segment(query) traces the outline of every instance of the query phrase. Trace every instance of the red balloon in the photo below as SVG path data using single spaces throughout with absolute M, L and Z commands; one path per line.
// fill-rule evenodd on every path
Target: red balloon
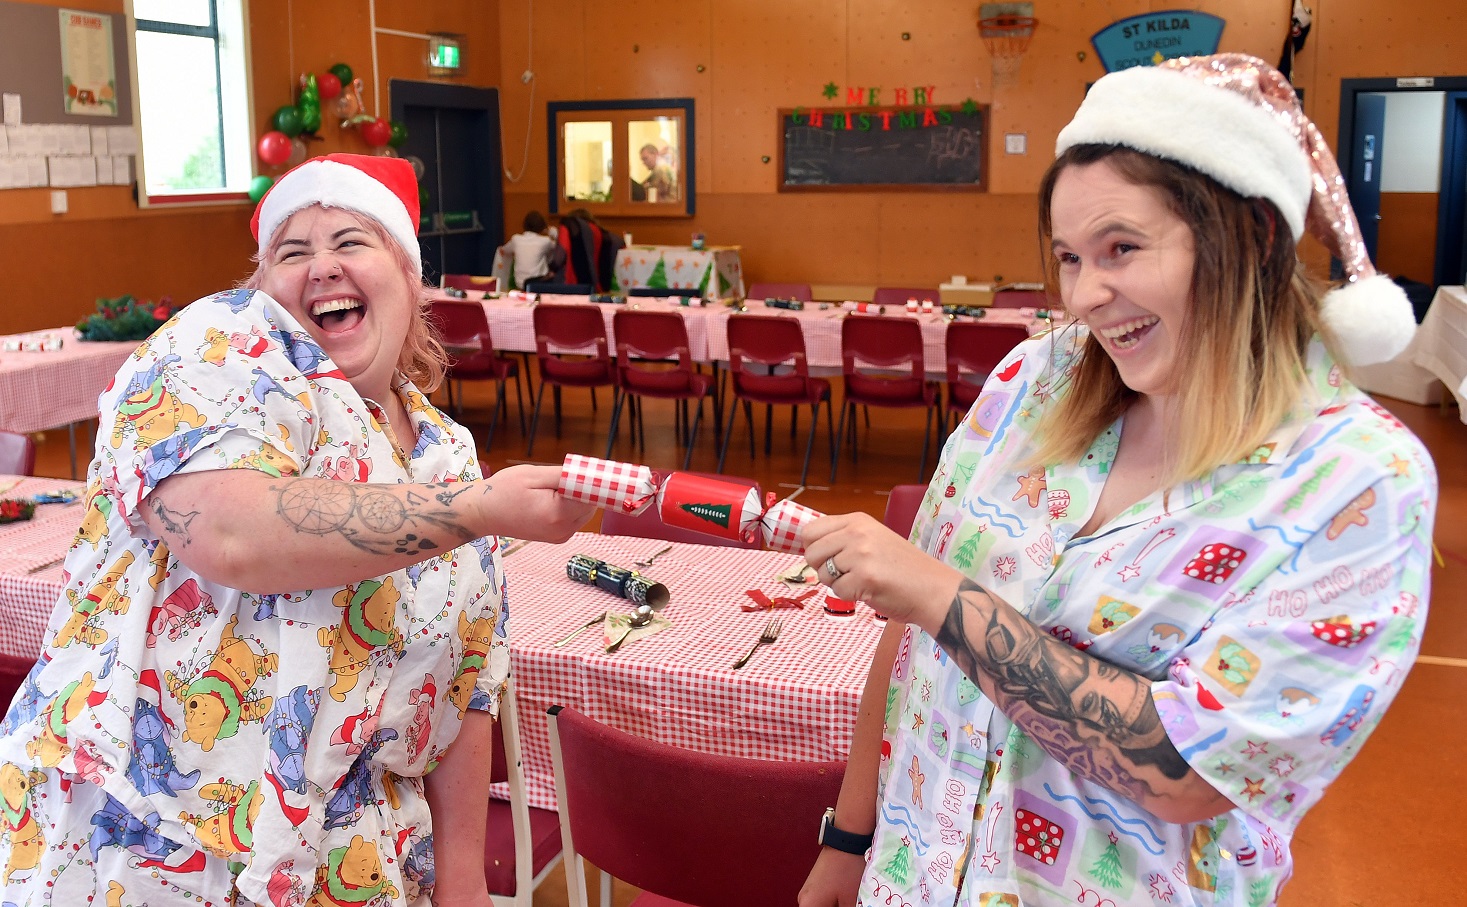
M 259 140 L 257 150 L 261 161 L 270 166 L 278 166 L 285 163 L 289 159 L 292 149 L 290 137 L 279 131 L 270 131 L 262 135 Z
M 390 122 L 380 117 L 368 122 L 361 123 L 360 130 L 363 138 L 370 147 L 381 147 L 387 145 L 391 137 Z
M 325 100 L 330 100 L 340 96 L 343 87 L 341 81 L 335 74 L 328 72 L 317 76 L 317 83 L 320 99 Z

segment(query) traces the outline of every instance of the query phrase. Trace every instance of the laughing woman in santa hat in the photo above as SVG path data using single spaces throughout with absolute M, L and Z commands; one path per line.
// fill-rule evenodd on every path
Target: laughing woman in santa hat
M 1408 343 L 1415 325 L 1403 293 L 1370 266 L 1333 157 L 1284 78 L 1258 59 L 1227 54 L 1126 70 L 1099 79 L 1058 141 L 1058 156 L 1039 187 L 1041 240 L 1070 325 L 1020 345 L 995 371 L 946 448 L 908 543 L 863 514 L 825 517 L 806 530 L 807 557 L 843 599 L 863 599 L 892 618 L 871 669 L 841 798 L 823 822 L 823 850 L 801 896 L 801 905 L 1272 904 L 1291 872 L 1289 841 L 1299 821 L 1354 755 L 1398 691 L 1418 648 L 1426 611 L 1437 475 L 1426 449 L 1401 424 L 1348 382 L 1346 366 L 1390 359 Z M 1304 273 L 1295 246 L 1308 228 L 1344 263 L 1348 284 L 1323 295 Z
M 0 839 L 3 901 L 18 903 L 364 903 L 488 905 L 483 860 L 491 724 L 508 674 L 507 619 L 497 534 L 561 541 L 586 521 L 588 510 L 557 495 L 558 468 L 521 466 L 482 478 L 470 434 L 430 405 L 426 396 L 443 376 L 443 354 L 428 324 L 417 239 L 418 195 L 411 166 L 392 158 L 332 154 L 290 170 L 260 202 L 254 221 L 259 267 L 244 287 L 196 301 L 141 346 L 105 394 L 83 525 L 66 561 L 67 582 L 41 657 L 0 726 L 0 783 L 6 819 Z

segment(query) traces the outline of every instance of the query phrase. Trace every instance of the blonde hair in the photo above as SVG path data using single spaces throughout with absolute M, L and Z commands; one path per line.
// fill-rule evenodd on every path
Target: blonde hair
M 425 283 L 418 269 L 397 240 L 376 220 L 359 212 L 347 210 L 360 224 L 392 253 L 410 288 L 415 288 L 415 311 L 409 325 L 397 363 L 398 371 L 425 393 L 431 393 L 441 385 L 447 368 L 448 357 L 428 316 L 431 300 L 427 292 L 433 288 Z M 244 288 L 259 289 L 270 266 L 268 262 L 284 240 L 284 225 L 290 221 L 288 217 L 271 238 L 264 251 L 251 257 L 257 263 L 254 272 L 240 285 Z
M 1191 305 L 1178 342 L 1177 406 L 1171 416 L 1161 487 L 1171 487 L 1252 455 L 1306 397 L 1305 348 L 1315 334 L 1320 334 L 1333 355 L 1335 344 L 1320 318 L 1321 290 L 1305 273 L 1287 223 L 1271 201 L 1244 198 L 1206 176 L 1175 163 L 1118 146 L 1081 145 L 1070 148 L 1049 167 L 1040 185 L 1040 238 L 1052 285 L 1057 285 L 1058 265 L 1049 249 L 1053 231 L 1051 200 L 1057 178 L 1066 168 L 1106 161 L 1126 182 L 1159 190 L 1170 210 L 1187 224 L 1194 238 L 1195 260 L 1190 289 Z M 1036 465 L 1079 461 L 1095 441 L 1139 396 L 1124 384 L 1115 365 L 1093 336 L 1088 336 L 1056 405 L 1049 407 L 1036 426 Z

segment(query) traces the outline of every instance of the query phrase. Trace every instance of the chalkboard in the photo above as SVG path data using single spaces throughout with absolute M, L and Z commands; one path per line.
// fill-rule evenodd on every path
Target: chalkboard
M 779 191 L 852 191 L 882 189 L 911 190 L 986 190 L 988 106 L 969 104 L 966 110 L 960 107 L 801 109 L 779 111 Z

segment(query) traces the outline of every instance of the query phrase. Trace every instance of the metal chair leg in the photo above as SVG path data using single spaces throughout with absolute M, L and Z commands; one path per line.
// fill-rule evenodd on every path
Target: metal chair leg
M 526 431 L 526 415 L 520 373 L 517 372 L 515 376 L 517 404 L 521 426 L 522 436 Z
M 538 426 L 546 383 L 543 379 L 535 396 L 535 406 L 528 433 L 527 459 L 532 458 L 534 444 Z
M 831 484 L 835 482 L 838 466 L 838 454 L 845 441 L 846 427 L 846 419 L 848 411 L 852 409 L 852 404 L 843 403 L 839 429 L 833 438 L 830 478 Z
M 813 444 L 818 424 L 818 415 L 820 404 L 816 403 L 812 407 L 812 417 L 800 482 L 802 486 L 806 483 L 813 448 Z M 797 411 L 796 405 L 791 411 Z
M 752 405 L 750 401 L 744 400 L 743 404 L 746 420 L 748 427 L 749 454 L 751 462 L 755 457 L 755 430 L 752 413 Z
M 730 408 L 728 423 L 719 447 L 719 457 L 716 472 L 721 474 L 724 468 L 728 447 L 731 441 L 733 427 L 733 423 L 737 414 L 737 406 Z
M 607 447 L 603 459 L 609 459 L 618 433 L 620 415 L 623 407 L 625 395 L 619 389 L 615 394 L 615 400 L 609 429 Z M 633 431 L 635 431 L 635 422 L 633 422 Z
M 689 439 L 682 468 L 685 472 L 689 469 L 696 439 L 697 434 L 702 415 L 702 408 L 700 404 L 695 415 L 694 415 Z

